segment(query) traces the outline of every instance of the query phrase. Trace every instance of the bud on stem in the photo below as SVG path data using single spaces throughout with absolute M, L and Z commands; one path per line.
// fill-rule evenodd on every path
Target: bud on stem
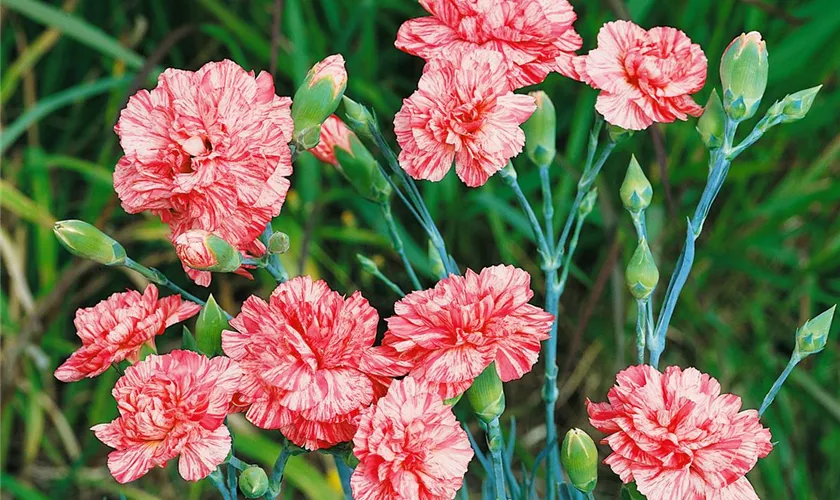
M 709 150 L 720 148 L 723 144 L 726 115 L 721 101 L 715 88 L 712 92 L 706 105 L 703 113 L 699 119 L 696 129 L 700 135 L 703 142 Z
M 631 158 L 623 183 L 620 188 L 620 197 L 625 208 L 632 213 L 638 213 L 647 208 L 650 204 L 652 197 L 652 187 L 639 164 L 634 155 Z
M 646 239 L 641 239 L 636 249 L 626 270 L 625 277 L 627 285 L 633 297 L 639 300 L 645 300 L 652 294 L 659 280 L 659 273 L 648 245 Z
M 255 499 L 265 495 L 268 490 L 269 484 L 268 478 L 266 473 L 262 468 L 255 466 L 250 466 L 241 472 L 239 479 L 239 486 L 240 490 L 246 498 Z
M 268 240 L 267 248 L 267 252 L 274 255 L 286 253 L 290 247 L 290 238 L 286 233 L 280 232 L 274 232 Z
M 825 347 L 836 307 L 836 305 L 830 308 L 819 315 L 809 320 L 801 327 L 796 331 L 796 345 L 794 351 L 794 356 L 800 359 L 822 351 Z
M 570 482 L 575 488 L 584 493 L 591 493 L 595 488 L 597 483 L 598 453 L 594 442 L 588 434 L 579 429 L 571 429 L 567 433 L 562 443 L 560 461 L 568 475 Z
M 371 137 L 371 128 L 376 127 L 376 123 L 375 119 L 369 110 L 362 105 L 344 95 L 343 100 L 345 112 L 346 124 L 358 135 L 362 137 Z
M 344 58 L 339 54 L 328 57 L 311 68 L 304 81 L 295 93 L 292 104 L 291 112 L 294 123 L 294 141 L 303 149 L 309 149 L 317 145 L 320 139 L 320 126 L 337 108 L 346 88 L 347 78 Z
M 191 268 L 202 271 L 223 272 L 234 272 L 242 265 L 242 254 L 227 241 L 212 233 L 201 229 L 194 229 L 179 235 L 174 241 L 176 253 L 183 264 Z
M 495 362 L 493 362 L 474 380 L 471 386 L 466 393 L 467 398 L 477 418 L 483 423 L 488 424 L 502 415 L 505 409 L 505 397 L 502 382 L 497 372 Z
M 61 244 L 72 254 L 109 266 L 122 265 L 126 263 L 126 253 L 121 244 L 92 225 L 86 222 L 78 220 L 65 220 L 56 222 L 54 226 L 54 233 Z
M 720 71 L 724 98 L 723 103 L 724 108 L 729 116 L 736 121 L 741 121 L 752 117 L 756 112 L 766 89 L 769 65 L 766 45 L 759 32 L 754 31 L 747 34 L 742 34 L 731 42 L 725 51 L 721 60 Z
M 536 91 L 528 94 L 535 99 L 536 109 L 531 116 L 522 126 L 526 139 L 525 146 L 526 154 L 533 163 L 539 166 L 550 165 L 553 161 L 556 154 L 556 113 L 554 105 L 545 92 L 541 91 Z

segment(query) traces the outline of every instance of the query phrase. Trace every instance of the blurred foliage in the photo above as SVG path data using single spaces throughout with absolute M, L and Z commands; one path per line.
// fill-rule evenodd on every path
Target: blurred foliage
M 404 0 L 66 0 L 62 1 L 2 0 L 0 103 L 3 108 L 0 248 L 4 265 L 0 308 L 3 352 L 0 451 L 2 489 L 10 498 L 211 498 L 214 493 L 208 484 L 184 484 L 171 466 L 124 487 L 111 480 L 104 466 L 107 450 L 88 430 L 91 425 L 112 419 L 116 411 L 110 392 L 116 372 L 70 385 L 58 384 L 51 373 L 77 346 L 72 320 L 75 308 L 92 305 L 114 292 L 145 285 L 137 275 L 74 260 L 54 240 L 50 226 L 55 219 L 82 218 L 117 236 L 135 258 L 165 270 L 178 284 L 187 285 L 161 224 L 151 217 L 125 215 L 111 187 L 111 173 L 121 151 L 112 128 L 129 94 L 152 85 L 163 67 L 196 69 L 206 61 L 229 58 L 254 71 L 274 69 L 279 95 L 291 95 L 311 64 L 336 51 L 345 55 L 350 78 L 347 95 L 373 106 L 389 133 L 389 119 L 416 85 L 423 62 L 392 48 L 400 22 L 423 13 L 418 4 Z M 676 25 L 703 47 L 710 61 L 708 84 L 697 100 L 703 103 L 717 82 L 717 62 L 729 41 L 743 31 L 761 30 L 770 52 L 770 81 L 763 108 L 788 93 L 822 83 L 826 85 L 805 121 L 777 127 L 737 159 L 698 244 L 697 260 L 674 317 L 665 364 L 695 365 L 719 379 L 725 391 L 740 394 L 746 407 L 756 407 L 790 355 L 795 327 L 840 299 L 840 136 L 837 129 L 840 10 L 836 0 L 685 0 L 676 3 L 645 0 L 574 1 L 586 49 L 593 47 L 601 23 L 625 16 L 644 26 Z M 620 206 L 617 191 L 633 151 L 653 182 L 655 197 L 649 215 L 652 246 L 663 275 L 669 275 L 682 242 L 686 216 L 692 212 L 705 181 L 707 156 L 690 120 L 636 135 L 614 153 L 599 180 L 599 205 L 583 235 L 561 311 L 559 433 L 571 427 L 587 428 L 583 399 L 603 400 L 616 371 L 631 362 L 634 311 L 620 275 L 636 244 L 632 224 Z M 305 154 L 298 160 L 288 201 L 274 227 L 291 235 L 292 249 L 282 257 L 288 270 L 320 276 L 345 293 L 360 288 L 384 317 L 392 313 L 393 292 L 361 271 L 354 254 L 369 254 L 399 283 L 408 284 L 376 206 L 359 198 L 336 172 Z M 765 416 L 777 447 L 749 476 L 763 499 L 827 499 L 840 492 L 840 345 L 836 327 L 826 351 L 803 362 Z M 468 190 L 451 175 L 439 184 L 422 183 L 430 208 L 458 262 L 476 269 L 499 262 L 515 263 L 531 271 L 538 296 L 543 286 L 529 227 L 502 183 L 494 179 L 481 189 Z M 559 211 L 568 206 L 580 169 L 596 93 L 582 85 L 552 74 L 543 86 L 558 107 L 558 160 L 553 171 Z M 529 465 L 540 450 L 544 433 L 539 389 L 542 369 L 539 364 L 532 374 L 508 386 L 508 417 L 519 418 L 518 459 Z M 336 497 L 334 473 L 316 454 L 290 462 L 288 496 Z M 250 293 L 268 294 L 273 285 L 269 274 L 261 272 L 253 283 L 236 276 L 216 276 L 210 290 L 230 312 Z M 270 466 L 276 452 L 277 434 L 257 432 L 236 419 L 237 448 L 245 459 Z M 397 207 L 411 257 L 432 284 L 419 229 L 402 207 Z M 539 197 L 538 173 L 522 157 L 519 167 L 522 186 L 535 201 Z M 615 499 L 619 480 L 603 468 L 596 496 Z M 173 329 L 158 344 L 163 350 L 179 345 L 181 331 Z M 477 493 L 476 475 L 467 480 Z

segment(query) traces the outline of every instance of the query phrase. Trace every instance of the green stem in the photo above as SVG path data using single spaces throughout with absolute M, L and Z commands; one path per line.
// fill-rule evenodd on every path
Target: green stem
M 388 229 L 394 249 L 400 257 L 415 290 L 421 290 L 422 286 L 405 251 L 404 245 L 393 216 L 391 208 L 390 200 L 386 200 L 379 204 Z
M 386 276 L 378 269 L 374 270 L 376 271 L 371 272 L 372 275 L 380 280 L 394 292 L 401 297 L 403 297 L 407 294 L 395 283 Z
M 287 441 L 284 440 L 281 452 L 275 462 L 269 480 L 269 487 L 265 496 L 269 500 L 275 500 L 282 490 L 282 481 L 286 465 L 289 459 L 292 455 Z
M 518 182 L 516 171 L 511 162 L 506 167 L 499 172 L 501 177 L 512 190 L 518 202 L 525 213 L 528 219 L 537 242 L 539 251 L 542 256 L 543 266 L 552 265 L 551 259 L 552 253 L 544 232 L 532 207 L 522 190 Z
M 784 383 L 792 371 L 801 359 L 800 357 L 794 354 L 789 361 L 787 365 L 770 389 L 764 399 L 758 412 L 760 417 L 765 412 L 774 399 Z
M 636 332 L 636 337 L 637 357 L 636 361 L 639 366 L 645 363 L 645 343 L 647 331 L 646 323 L 648 314 L 647 312 L 648 306 L 648 301 L 646 300 L 636 299 L 637 309 Z
M 338 473 L 344 494 L 345 500 L 352 500 L 352 490 L 350 482 L 353 471 L 344 461 L 342 457 L 335 455 L 334 460 L 337 472 Z
M 539 169 L 541 181 L 541 187 L 543 199 L 543 213 L 545 225 L 545 236 L 550 245 L 554 243 L 554 209 L 552 191 L 550 181 L 549 169 L 550 165 L 540 165 Z
M 222 496 L 223 500 L 232 500 L 230 494 L 226 485 L 224 475 L 221 470 L 221 465 L 209 474 L 208 478 L 214 486 L 218 489 Z
M 503 447 L 503 440 L 498 416 L 486 425 L 486 436 L 488 447 L 491 453 L 491 461 L 492 461 L 496 500 L 506 500 L 505 479 L 504 467 L 502 455 Z

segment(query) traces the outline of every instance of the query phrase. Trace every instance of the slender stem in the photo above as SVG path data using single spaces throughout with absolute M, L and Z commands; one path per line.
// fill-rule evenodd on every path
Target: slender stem
M 422 286 L 405 251 L 404 245 L 395 222 L 391 208 L 390 200 L 386 200 L 379 204 L 388 229 L 394 249 L 400 257 L 412 283 L 414 290 L 421 290 Z
M 279 255 L 275 254 L 267 254 L 265 268 L 274 278 L 279 283 L 283 283 L 289 279 L 289 275 L 287 271 L 280 260 Z M 267 247 L 270 239 L 273 233 L 271 222 L 269 222 L 260 237 L 263 244 Z
M 550 180 L 550 173 L 549 171 L 550 165 L 541 165 L 539 168 L 543 201 L 543 212 L 545 228 L 545 237 L 549 245 L 554 245 L 554 208 L 552 190 Z M 553 250 L 553 247 L 549 250 Z
M 593 500 L 595 499 L 594 494 L 593 492 L 588 492 L 586 495 L 587 500 Z
M 637 360 L 636 359 L 638 365 L 644 364 L 645 360 L 645 344 L 647 329 L 646 323 L 647 317 L 648 301 L 644 300 L 636 299 L 637 307 L 636 334 Z
M 404 291 L 395 283 L 382 273 L 379 269 L 374 269 L 376 270 L 370 271 L 372 275 L 381 281 L 400 297 L 404 297 L 406 295 Z
M 489 422 L 486 427 L 486 436 L 488 447 L 491 453 L 491 461 L 492 461 L 496 500 L 506 500 L 505 479 L 504 467 L 502 455 L 503 449 L 503 442 L 501 430 L 498 417 Z
M 562 264 L 562 269 L 559 281 L 559 297 L 563 294 L 570 270 L 571 266 L 571 262 L 575 252 L 579 239 L 583 224 L 584 224 L 586 217 L 578 214 L 576 221 L 575 228 Z
M 249 464 L 245 463 L 241 460 L 235 456 L 231 455 L 228 461 L 228 463 L 235 467 L 237 469 L 241 471 L 242 471 L 249 467 Z
M 518 182 L 517 174 L 511 162 L 506 167 L 500 171 L 500 176 L 513 191 L 518 202 L 525 213 L 528 219 L 537 242 L 539 251 L 543 257 L 544 265 L 551 265 L 551 250 L 542 227 L 531 205 L 522 190 Z
M 269 488 L 265 495 L 268 500 L 274 500 L 280 493 L 282 489 L 282 481 L 286 465 L 291 455 L 290 448 L 287 441 L 284 440 L 282 450 L 274 464 L 269 480 Z
M 741 141 L 737 146 L 732 147 L 726 156 L 727 160 L 731 162 L 733 160 L 745 150 L 760 139 L 766 131 L 781 122 L 782 115 L 778 115 L 768 119 L 766 116 L 759 121 L 748 136 Z
M 230 494 L 226 485 L 224 475 L 221 470 L 221 465 L 209 474 L 208 478 L 214 486 L 218 489 L 222 496 L 223 500 L 232 500 Z
M 345 500 L 352 500 L 352 490 L 350 482 L 353 471 L 344 461 L 342 457 L 335 455 L 334 460 L 337 472 L 338 473 L 344 494 Z
M 758 412 L 759 416 L 762 416 L 772 402 L 791 372 L 801 359 L 800 357 L 794 354 L 791 358 L 783 371 L 771 387 L 764 399 Z

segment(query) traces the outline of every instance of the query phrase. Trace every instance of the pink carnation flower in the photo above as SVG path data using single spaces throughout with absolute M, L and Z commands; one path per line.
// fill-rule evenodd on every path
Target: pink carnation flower
M 92 428 L 97 438 L 115 450 L 108 455 L 108 468 L 119 483 L 134 481 L 156 466 L 164 467 L 166 462 L 179 456 L 179 473 L 187 481 L 197 481 L 207 476 L 225 460 L 231 445 L 231 437 L 224 422 L 231 397 L 237 386 L 241 371 L 232 360 L 224 357 L 209 358 L 193 352 L 177 350 L 162 356 L 153 355 L 126 370 L 125 375 L 119 379 L 112 392 L 117 402 L 119 417 L 110 423 L 97 425 Z
M 114 294 L 93 307 L 77 309 L 74 323 L 83 345 L 55 371 L 56 378 L 64 382 L 78 381 L 86 377 L 92 378 L 106 371 L 114 363 L 118 363 L 126 359 L 136 363 L 143 344 L 149 343 L 154 344 L 154 338 L 164 332 L 167 327 L 185 320 L 198 313 L 201 308 L 197 303 L 182 300 L 180 295 L 172 295 L 158 300 L 158 290 L 153 284 L 149 284 L 142 295 L 134 290 Z
M 418 85 L 418 90 L 403 102 L 403 107 L 395 117 L 395 132 L 400 146 L 399 163 L 406 172 L 416 179 L 441 180 L 455 161 L 457 175 L 468 187 L 481 186 L 496 172 L 502 169 L 509 159 L 521 153 L 525 140 L 524 132 L 518 126 L 528 119 L 536 107 L 533 97 L 512 93 L 506 79 L 502 56 L 495 52 L 478 49 L 458 57 L 436 59 L 428 63 Z
M 353 497 L 357 500 L 445 500 L 453 499 L 461 485 L 473 453 L 466 434 L 458 423 L 449 406 L 444 405 L 434 390 L 409 377 L 392 384 L 387 394 L 362 415 L 358 430 L 353 438 L 355 455 L 360 461 L 351 478 Z
M 350 137 L 355 135 L 340 118 L 335 115 L 331 115 L 321 126 L 320 133 L 320 141 L 317 146 L 308 150 L 313 155 L 322 162 L 333 165 L 338 165 L 335 153 L 335 148 L 338 147 L 347 151 L 351 151 Z
M 114 175 L 114 185 L 126 212 L 135 213 L 150 210 L 171 226 L 172 239 L 191 229 L 201 229 L 215 233 L 241 250 L 260 256 L 265 250 L 256 239 L 271 219 L 279 214 L 289 187 L 288 177 L 292 172 L 289 143 L 293 130 L 289 98 L 275 96 L 272 76 L 264 72 L 256 76 L 230 61 L 206 63 L 198 72 L 168 69 L 160 75 L 157 87 L 150 91 L 142 90 L 131 97 L 116 126 L 125 155 L 118 163 Z M 201 286 L 209 284 L 211 274 L 190 270 L 190 274 Z
M 410 375 L 422 382 L 438 387 L 441 398 L 448 399 L 463 393 L 477 376 L 494 360 L 501 380 L 508 381 L 519 378 L 529 371 L 538 358 L 541 341 L 549 338 L 553 315 L 527 302 L 533 297 L 529 274 L 512 266 L 501 265 L 483 269 L 479 275 L 468 269 L 465 276 L 452 275 L 442 280 L 432 289 L 413 292 L 395 304 L 395 315 L 387 320 L 389 329 L 383 340 L 383 346 L 393 348 L 411 365 Z
M 555 71 L 567 76 L 575 76 L 572 60 L 575 51 L 581 48 L 582 40 L 573 27 L 576 16 L 571 5 L 565 0 L 420 0 L 421 5 L 433 16 L 409 20 L 399 30 L 395 44 L 397 48 L 430 61 L 438 57 L 446 59 L 454 58 L 453 53 L 481 49 L 493 50 L 503 57 L 501 70 L 509 80 L 511 88 L 515 89 L 542 82 L 550 72 Z
M 756 410 L 741 410 L 741 400 L 738 396 L 720 393 L 720 385 L 715 379 L 691 367 L 683 371 L 677 366 L 667 367 L 664 374 L 647 365 L 629 367 L 617 375 L 617 384 L 608 393 L 609 403 L 587 403 L 591 425 L 608 435 L 602 442 L 610 446 L 613 452 L 605 461 L 624 483 L 635 481 L 639 490 L 650 500 L 693 499 L 726 500 L 759 500 L 745 474 L 772 450 L 770 430 L 762 427 Z
M 694 101 L 690 95 L 702 89 L 706 80 L 707 60 L 700 46 L 693 43 L 682 31 L 668 27 L 658 27 L 647 31 L 629 21 L 616 21 L 604 24 L 598 35 L 598 47 L 585 56 L 577 57 L 574 62 L 581 79 L 593 87 L 602 91 L 597 99 L 596 108 L 608 122 L 629 130 L 643 130 L 655 122 L 670 123 L 677 119 L 686 120 L 688 115 L 701 116 L 703 108 Z
M 326 448 L 351 439 L 356 429 L 359 413 L 386 392 L 392 376 L 406 372 L 405 368 L 385 354 L 387 348 L 373 348 L 379 316 L 358 291 L 347 299 L 331 290 L 323 280 L 314 282 L 308 277 L 298 277 L 276 287 L 268 302 L 254 296 L 249 297 L 242 306 L 241 311 L 229 324 L 238 331 L 223 331 L 222 344 L 224 352 L 239 363 L 244 373 L 237 405 L 250 404 L 245 417 L 255 425 L 265 429 L 278 429 L 295 444 L 311 450 Z

